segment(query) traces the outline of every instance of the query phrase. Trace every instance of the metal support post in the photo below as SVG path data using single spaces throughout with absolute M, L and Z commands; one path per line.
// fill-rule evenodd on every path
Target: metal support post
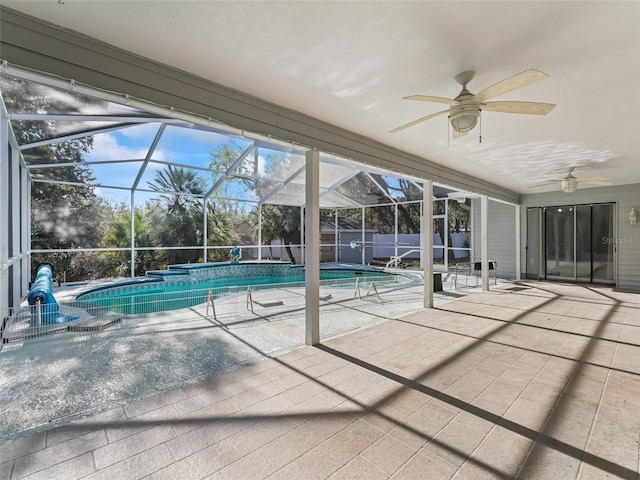
M 489 291 L 489 271 L 488 248 L 488 197 L 484 194 L 481 198 L 481 265 L 482 287 L 483 291 Z
M 254 313 L 254 309 L 253 305 L 252 294 L 251 286 L 248 286 L 247 291 L 246 308 L 249 309 L 250 309 L 251 313 Z
M 424 297 L 423 304 L 424 308 L 431 308 L 434 306 L 433 293 L 434 286 L 433 277 L 433 182 L 429 180 L 424 182 L 423 195 L 423 210 L 421 231 L 422 247 L 421 261 L 424 281 Z
M 306 174 L 305 183 L 306 210 L 305 221 L 307 255 L 305 259 L 305 341 L 307 345 L 315 345 L 320 343 L 320 329 L 319 325 L 320 319 L 319 301 L 320 275 L 320 213 L 319 174 L 320 152 L 316 150 L 306 151 L 306 161 L 305 170 Z

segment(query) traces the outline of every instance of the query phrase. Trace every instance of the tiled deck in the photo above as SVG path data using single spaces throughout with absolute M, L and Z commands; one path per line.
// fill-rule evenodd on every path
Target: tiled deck
M 640 478 L 640 295 L 614 292 L 609 288 L 543 283 L 524 283 L 464 297 L 431 310 L 423 310 L 327 341 L 319 347 L 305 347 L 272 359 L 63 426 L 1 445 L 1 478 L 172 479 L 208 478 L 257 479 L 469 479 L 567 479 Z

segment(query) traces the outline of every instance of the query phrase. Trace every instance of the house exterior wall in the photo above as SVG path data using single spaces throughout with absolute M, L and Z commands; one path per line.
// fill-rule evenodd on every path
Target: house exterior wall
M 499 202 L 489 199 L 488 208 L 488 242 L 489 260 L 497 262 L 497 275 L 501 278 L 516 279 L 516 209 L 514 205 Z M 473 236 L 472 261 L 481 261 L 481 211 L 479 198 L 474 198 L 472 212 L 472 232 Z
M 589 204 L 594 203 L 616 203 L 614 228 L 616 247 L 615 257 L 616 271 L 616 286 L 620 289 L 640 291 L 640 222 L 635 225 L 629 223 L 629 213 L 632 207 L 640 212 L 640 183 L 622 186 L 593 188 L 580 188 L 570 196 L 561 192 L 547 192 L 540 194 L 522 195 L 521 200 L 522 204 L 521 213 L 521 264 L 522 272 L 525 271 L 526 254 L 525 250 L 526 234 L 526 207 L 538 207 Z

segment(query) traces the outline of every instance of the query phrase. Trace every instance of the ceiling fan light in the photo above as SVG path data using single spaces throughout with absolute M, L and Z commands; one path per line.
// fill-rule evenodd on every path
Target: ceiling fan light
M 569 175 L 563 179 L 561 183 L 561 188 L 563 192 L 569 194 L 574 193 L 577 189 L 578 182 L 576 178 L 573 175 Z
M 460 105 L 451 108 L 449 118 L 450 123 L 454 130 L 460 133 L 466 133 L 473 129 L 477 125 L 479 116 L 479 110 L 478 105 Z

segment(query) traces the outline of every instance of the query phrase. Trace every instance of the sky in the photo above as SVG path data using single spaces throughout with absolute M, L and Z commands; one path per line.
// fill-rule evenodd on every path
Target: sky
M 96 189 L 101 196 L 113 203 L 130 203 L 130 188 L 134 183 L 160 127 L 160 122 L 135 126 L 98 134 L 93 137 L 93 149 L 83 157 L 91 166 L 96 182 L 102 186 Z M 157 171 L 166 168 L 166 164 L 157 162 L 169 162 L 187 166 L 209 168 L 213 159 L 211 155 L 221 145 L 233 141 L 241 151 L 251 145 L 250 141 L 226 136 L 219 133 L 174 125 L 167 125 L 138 184 L 135 196 L 136 206 L 158 196 L 152 192 L 139 191 L 149 189 L 149 182 L 153 182 Z M 304 165 L 304 156 L 290 156 L 288 162 L 280 167 L 270 157 L 270 150 L 260 147 L 258 161 L 258 175 L 263 179 L 267 174 L 277 182 L 282 182 Z M 304 201 L 304 173 L 299 173 L 297 177 L 276 193 L 270 200 L 287 204 Z M 320 184 L 326 188 L 335 184 L 341 179 L 348 178 L 354 171 L 351 165 L 322 164 L 320 170 Z M 251 191 L 242 180 L 228 180 L 226 192 L 228 196 L 255 202 L 258 198 L 255 192 Z M 208 189 L 220 175 L 200 170 L 192 170 L 206 180 Z M 91 163 L 106 160 L 119 162 L 111 164 L 99 164 Z M 389 177 L 389 184 L 397 184 L 397 179 Z
M 93 149 L 84 155 L 84 160 L 91 166 L 97 185 L 95 192 L 113 204 L 125 203 L 129 206 L 131 199 L 130 187 L 134 184 L 151 146 L 161 127 L 161 123 L 149 123 L 93 135 Z M 135 195 L 136 206 L 144 205 L 150 199 L 157 198 L 158 194 L 141 190 L 149 190 L 149 183 L 154 181 L 157 171 L 165 169 L 167 165 L 159 162 L 167 162 L 209 169 L 213 160 L 211 153 L 217 150 L 219 146 L 233 141 L 241 151 L 251 145 L 250 141 L 231 137 L 219 133 L 191 128 L 189 123 L 184 126 L 168 125 L 162 134 L 138 183 Z M 263 178 L 267 173 L 279 183 L 304 166 L 304 156 L 291 156 L 286 164 L 274 163 L 269 156 L 270 151 L 260 147 L 258 161 L 258 175 Z M 297 204 L 304 199 L 304 174 L 301 173 L 281 189 L 269 200 L 286 204 Z M 321 191 L 354 174 L 353 166 L 322 163 L 320 170 Z M 242 209 L 252 208 L 258 198 L 256 192 L 251 191 L 243 181 L 237 179 L 227 181 L 226 194 L 231 197 L 250 201 Z M 199 170 L 191 170 L 206 180 L 205 192 L 221 174 Z M 354 200 L 367 201 L 360 187 L 354 186 Z M 346 206 L 355 206 L 350 202 L 344 203 L 345 199 L 327 197 L 324 199 Z M 398 186 L 398 178 L 386 176 L 386 181 L 392 188 Z M 116 161 L 110 164 L 95 164 L 100 161 Z
M 93 150 L 83 157 L 89 163 L 97 161 L 114 160 L 122 162 L 115 164 L 91 165 L 97 183 L 105 186 L 97 189 L 100 195 L 113 202 L 130 202 L 130 194 L 128 190 L 105 188 L 107 186 L 129 187 L 133 185 L 151 145 L 160 127 L 160 123 L 144 124 L 115 131 L 94 135 Z M 165 130 L 138 185 L 138 189 L 148 189 L 148 182 L 153 181 L 157 169 L 162 169 L 167 166 L 153 161 L 163 161 L 208 168 L 211 162 L 211 153 L 232 138 L 216 133 L 169 125 Z M 136 204 L 143 203 L 155 195 L 147 192 L 136 192 Z M 194 170 L 212 185 L 211 175 L 201 170 Z M 244 147 L 250 143 L 236 139 L 236 143 Z
M 135 182 L 151 146 L 161 127 L 161 123 L 142 123 L 138 125 L 93 135 L 93 150 L 82 157 L 91 167 L 97 185 L 96 192 L 110 202 L 130 204 L 131 197 L 130 188 Z M 158 194 L 140 191 L 148 188 L 158 171 L 166 168 L 166 164 L 156 162 L 170 162 L 182 165 L 209 168 L 212 161 L 211 153 L 217 150 L 220 145 L 233 141 L 241 151 L 251 145 L 250 141 L 196 128 L 192 124 L 176 120 L 176 124 L 167 125 L 138 183 L 135 195 L 136 205 L 141 205 Z M 81 116 L 83 128 L 92 116 L 103 117 L 98 122 L 105 124 L 104 116 L 148 116 L 142 110 L 117 103 L 97 99 L 93 101 L 89 97 L 55 87 L 35 83 L 31 85 L 33 97 L 50 99 L 37 113 L 47 113 L 47 107 L 53 108 L 54 112 Z M 268 200 L 288 204 L 299 204 L 304 202 L 304 173 L 292 179 L 288 176 L 295 172 L 301 172 L 300 167 L 304 165 L 304 155 L 291 155 L 286 163 L 282 163 L 281 157 L 271 158 L 271 150 L 260 147 L 257 168 L 259 176 L 264 179 L 268 173 L 270 182 L 264 188 L 263 194 L 287 179 L 287 184 Z M 351 207 L 355 205 L 334 192 L 322 192 L 343 181 L 352 182 L 350 190 L 355 201 L 367 202 L 367 196 L 359 183 L 349 179 L 359 171 L 351 164 L 341 164 L 328 161 L 321 163 L 320 170 L 321 194 L 328 193 L 324 199 L 326 203 Z M 250 191 L 243 181 L 236 179 L 234 184 L 226 188 L 226 195 L 255 202 L 258 198 L 256 192 Z M 213 183 L 215 173 L 202 170 L 192 170 L 205 179 L 209 188 Z M 397 186 L 399 180 L 389 175 L 386 180 L 389 185 Z M 54 133 L 67 120 L 52 124 Z M 110 164 L 95 164 L 101 161 L 115 161 Z M 67 133 L 74 133 L 73 128 Z

